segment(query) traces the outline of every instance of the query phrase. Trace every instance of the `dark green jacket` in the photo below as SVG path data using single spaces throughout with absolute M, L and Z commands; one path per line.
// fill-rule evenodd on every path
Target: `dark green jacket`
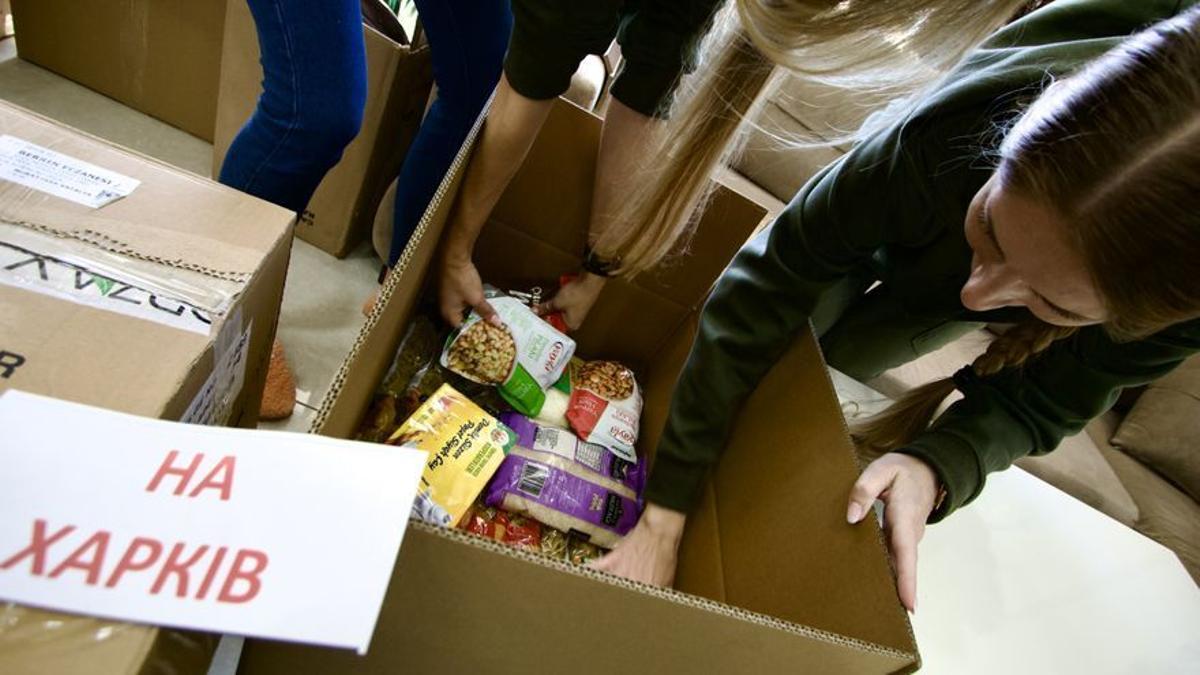
M 647 500 L 684 512 L 697 500 L 707 470 L 718 460 L 740 405 L 805 325 L 823 293 L 851 270 L 871 262 L 908 311 L 966 321 L 1001 321 L 1028 316 L 1025 310 L 974 313 L 962 307 L 958 293 L 969 274 L 971 254 L 962 232 L 969 201 L 991 174 L 983 149 L 994 146 L 996 124 L 1035 96 L 1050 75 L 1067 74 L 1152 22 L 1174 15 L 1197 0 L 1060 0 L 993 35 L 902 123 L 865 141 L 807 183 L 771 227 L 747 244 L 718 282 L 702 316 L 698 336 L 681 375 L 647 489 Z M 1122 388 L 1155 380 L 1200 349 L 1200 320 L 1172 327 L 1146 340 L 1123 344 L 1112 341 L 1100 327 L 1089 327 L 1060 342 L 1022 369 L 982 378 L 965 369 L 955 377 L 964 397 L 905 451 L 933 465 L 948 493 L 935 521 L 978 496 L 988 473 L 1003 469 L 1022 456 L 1048 452 L 1112 405 Z M 821 448 L 797 448 L 796 452 L 820 452 Z

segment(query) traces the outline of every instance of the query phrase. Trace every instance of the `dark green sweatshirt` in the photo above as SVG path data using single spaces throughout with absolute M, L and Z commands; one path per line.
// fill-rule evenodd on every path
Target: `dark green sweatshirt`
M 1063 75 L 1105 52 L 1127 35 L 1177 13 L 1198 0 L 1061 0 L 996 33 L 901 123 L 865 141 L 809 181 L 771 227 L 750 241 L 719 280 L 702 314 L 698 335 L 679 379 L 647 489 L 648 501 L 686 512 L 697 499 L 707 471 L 718 460 L 740 405 L 804 327 L 822 294 L 851 270 L 871 263 L 907 311 L 965 321 L 1003 321 L 1029 316 L 1025 309 L 974 313 L 962 307 L 958 293 L 968 276 L 971 254 L 962 230 L 969 201 L 991 174 L 984 149 L 995 146 L 995 123 L 1013 115 L 1045 85 L 1048 74 Z M 954 377 L 964 397 L 938 419 L 932 429 L 902 451 L 925 460 L 936 470 L 948 494 L 934 521 L 978 496 L 988 473 L 1006 468 L 1018 457 L 1050 451 L 1112 405 L 1122 388 L 1155 380 L 1200 349 L 1200 320 L 1174 326 L 1140 342 L 1116 343 L 1098 325 L 1082 329 L 1021 369 L 981 378 L 966 368 Z M 822 448 L 797 448 L 796 452 L 821 452 Z

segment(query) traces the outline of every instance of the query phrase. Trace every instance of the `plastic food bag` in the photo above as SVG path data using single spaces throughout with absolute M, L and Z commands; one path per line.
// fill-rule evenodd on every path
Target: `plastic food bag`
M 626 489 L 626 496 L 640 497 L 644 486 L 646 474 L 644 464 L 625 460 L 601 445 L 580 440 L 571 430 L 538 424 L 517 412 L 508 412 L 500 415 L 500 420 L 516 434 L 517 446 L 558 456 L 587 468 L 593 475 L 584 476 L 602 486 L 617 490 Z
M 452 527 L 461 520 L 501 464 L 505 455 L 515 444 L 515 434 L 493 417 L 448 385 L 443 385 L 388 439 L 389 444 L 428 451 L 429 456 L 413 507 L 413 516 L 432 524 Z
M 641 510 L 641 499 L 628 496 L 628 491 L 620 486 L 607 487 L 597 484 L 594 474 L 576 463 L 548 453 L 513 447 L 487 488 L 486 501 L 488 505 L 529 516 L 549 526 L 565 531 L 574 531 L 586 536 L 590 542 L 610 548 L 635 525 Z
M 450 335 L 442 352 L 440 363 L 449 370 L 477 383 L 495 385 L 507 402 L 524 414 L 537 416 L 545 401 L 545 391 L 560 378 L 575 349 L 575 342 L 548 324 L 518 300 L 490 288 L 484 293 L 504 324 L 497 327 L 485 321 L 473 311 L 462 327 Z
M 476 504 L 463 520 L 462 528 L 477 535 L 523 549 L 539 553 L 543 551 L 543 525 L 527 517 L 508 513 L 499 509 Z
M 632 370 L 620 364 L 608 361 L 594 361 L 585 364 L 572 374 L 570 398 L 566 418 L 581 439 L 607 447 L 626 461 L 636 462 L 635 446 L 638 436 L 643 400 Z

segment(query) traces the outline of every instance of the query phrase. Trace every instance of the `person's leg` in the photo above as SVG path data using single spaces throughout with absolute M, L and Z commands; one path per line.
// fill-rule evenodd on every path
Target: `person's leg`
M 880 285 L 849 304 L 839 317 L 825 329 L 818 327 L 817 333 L 828 365 L 859 381 L 869 380 L 889 369 L 904 364 L 933 351 L 978 328 L 981 324 L 910 314 L 885 286 Z
M 434 77 L 439 91 L 409 149 L 399 175 L 396 194 L 392 242 L 387 263 L 389 268 L 394 266 L 488 97 L 496 87 L 512 27 L 512 17 L 508 0 L 417 0 L 416 5 L 430 45 Z
M 263 71 L 263 92 L 254 113 L 236 137 L 227 154 L 218 179 L 223 183 L 301 213 L 326 172 L 340 159 L 343 149 L 359 132 L 366 95 L 366 67 L 359 0 L 248 0 L 258 33 Z
M 340 159 L 343 149 L 358 134 L 366 98 L 366 68 L 359 0 L 247 0 L 257 28 L 263 71 L 263 91 L 254 112 L 232 143 L 220 171 L 219 182 L 301 213 L 325 174 Z M 279 340 L 274 341 L 260 413 L 262 419 L 281 419 L 291 414 L 295 404 L 295 381 Z

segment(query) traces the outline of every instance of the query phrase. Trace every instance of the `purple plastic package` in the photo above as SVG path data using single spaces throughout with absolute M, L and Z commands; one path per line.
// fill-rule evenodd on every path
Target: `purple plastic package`
M 646 471 L 644 462 L 633 463 L 619 457 L 603 446 L 581 440 L 571 430 L 541 425 L 517 412 L 506 412 L 499 416 L 501 421 L 516 433 L 518 446 L 566 458 L 605 478 L 613 480 L 629 489 L 633 495 L 640 498 L 646 480 Z
M 573 465 L 552 454 L 527 449 L 518 446 L 508 454 L 486 489 L 486 503 L 491 506 L 526 515 L 557 529 L 576 532 L 586 536 L 590 542 L 610 549 L 636 524 L 641 512 L 641 498 L 633 499 L 615 490 L 598 485 L 563 467 Z

